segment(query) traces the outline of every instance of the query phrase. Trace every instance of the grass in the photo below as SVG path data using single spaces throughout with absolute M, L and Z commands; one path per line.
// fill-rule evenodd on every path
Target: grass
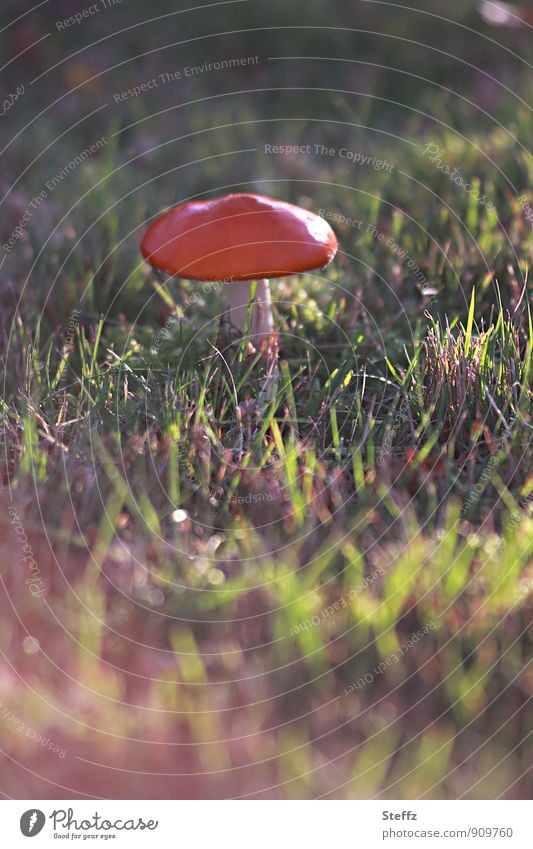
M 505 125 L 482 133 L 466 110 L 449 120 L 464 133 L 412 114 L 401 136 L 372 133 L 371 154 L 395 164 L 392 174 L 313 156 L 280 159 L 265 155 L 261 145 L 323 141 L 337 148 L 369 149 L 369 129 L 353 127 L 356 112 L 348 97 L 315 123 L 303 115 L 288 126 L 265 122 L 265 108 L 213 102 L 209 114 L 191 105 L 185 121 L 186 148 L 169 118 L 161 118 L 155 153 L 140 127 L 103 126 L 109 142 L 46 199 L 47 218 L 35 216 L 4 263 L 3 388 L 1 403 L 3 484 L 0 648 L 4 656 L 0 701 L 68 751 L 63 760 L 30 743 L 12 723 L 3 727 L 9 772 L 0 789 L 11 796 L 374 798 L 526 798 L 531 754 L 529 644 L 533 523 L 531 466 L 532 334 L 529 273 L 533 236 L 516 197 L 531 193 L 527 144 L 533 128 L 530 113 L 521 107 Z M 275 283 L 276 321 L 281 333 L 281 373 L 276 395 L 267 405 L 259 398 L 266 358 L 243 344 L 231 344 L 223 320 L 225 292 L 220 287 L 197 294 L 187 281 L 161 281 L 142 263 L 137 246 L 145 221 L 173 201 L 209 195 L 213 186 L 260 191 L 335 214 L 341 251 L 328 270 Z M 494 208 L 477 203 L 423 154 L 430 142 L 486 193 Z M 26 179 L 21 209 L 72 154 L 56 146 Z M 10 505 L 29 541 L 45 592 L 32 596 Z M 340 216 L 356 217 L 361 227 L 343 223 Z

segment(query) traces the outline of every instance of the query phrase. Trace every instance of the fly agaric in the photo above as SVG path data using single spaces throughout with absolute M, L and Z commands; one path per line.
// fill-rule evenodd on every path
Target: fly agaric
M 243 337 L 246 328 L 248 308 L 255 280 L 255 295 L 251 308 L 249 339 L 255 346 L 268 341 L 274 333 L 269 278 L 286 276 L 326 266 L 335 256 L 338 246 L 335 234 L 323 218 L 299 207 L 256 194 L 238 193 L 204 201 L 191 201 L 173 207 L 159 217 L 148 227 L 141 244 L 142 254 L 154 267 L 171 275 L 194 281 L 222 282 L 227 284 L 229 322 Z

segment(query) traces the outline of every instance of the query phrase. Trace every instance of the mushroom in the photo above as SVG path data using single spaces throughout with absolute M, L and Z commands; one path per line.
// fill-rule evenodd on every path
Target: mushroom
M 148 227 L 141 244 L 142 254 L 154 267 L 171 275 L 195 281 L 221 282 L 228 285 L 228 320 L 242 338 L 246 330 L 248 311 L 255 281 L 255 293 L 251 309 L 249 340 L 257 347 L 275 337 L 269 283 L 269 278 L 286 276 L 326 266 L 335 256 L 338 246 L 335 234 L 323 218 L 299 207 L 260 195 L 240 193 L 205 201 L 191 201 L 173 207 L 159 217 Z

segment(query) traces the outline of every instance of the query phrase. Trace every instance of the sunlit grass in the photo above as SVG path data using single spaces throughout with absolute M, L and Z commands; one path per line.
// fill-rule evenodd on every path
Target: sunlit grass
M 349 214 L 357 201 L 363 232 L 340 226 L 341 255 L 324 275 L 307 275 L 277 284 L 276 320 L 281 332 L 280 377 L 272 400 L 261 399 L 266 357 L 243 343 L 230 345 L 223 320 L 224 291 L 191 302 L 191 285 L 183 281 L 157 282 L 139 260 L 136 228 L 159 198 L 137 199 L 120 220 L 114 211 L 102 216 L 98 256 L 66 234 L 55 263 L 67 262 L 50 296 L 53 309 L 41 309 L 51 269 L 41 267 L 43 285 L 28 288 L 11 327 L 2 410 L 4 481 L 31 537 L 48 590 L 45 604 L 29 596 L 13 564 L 17 543 L 4 510 L 2 579 L 9 594 L 17 597 L 17 622 L 4 596 L 0 647 L 16 669 L 27 664 L 23 642 L 28 631 L 40 642 L 37 695 L 8 677 L 0 686 L 0 699 L 16 698 L 20 712 L 46 723 L 73 754 L 126 769 L 199 774 L 193 795 L 270 795 L 309 797 L 495 796 L 520 780 L 530 754 L 525 742 L 512 751 L 506 739 L 525 740 L 521 709 L 527 700 L 526 639 L 532 548 L 531 410 L 532 338 L 527 273 L 532 241 L 518 207 L 487 179 L 484 185 L 505 220 L 511 246 L 494 212 L 473 206 L 418 152 L 408 151 L 403 168 L 455 203 L 456 216 L 425 190 L 395 182 L 361 172 L 360 193 L 303 180 L 274 188 L 291 199 Z M 111 175 L 121 153 L 109 150 L 103 163 L 91 163 L 90 183 L 107 178 L 90 200 L 100 215 L 116 189 Z M 423 271 L 422 284 L 386 242 L 390 236 Z M 151 784 L 153 795 L 187 792 L 178 778 Z M 141 746 L 132 757 L 129 739 L 165 743 L 161 756 Z M 28 756 L 21 738 L 10 732 L 8 749 L 23 760 Z M 65 328 L 72 310 L 80 310 L 71 345 L 65 345 Z M 50 780 L 70 781 L 66 761 L 50 768 Z M 344 692 L 381 664 L 386 668 L 364 686 Z M 425 637 L 402 655 L 409 638 L 431 624 Z M 456 139 L 443 137 L 443 147 L 466 156 Z M 121 796 L 146 794 L 146 787 L 134 783 Z M 485 143 L 508 157 L 497 134 Z M 468 164 L 484 180 L 483 163 L 474 156 Z M 82 233 L 83 212 L 75 211 L 72 227 Z M 508 754 L 496 775 L 489 771 Z

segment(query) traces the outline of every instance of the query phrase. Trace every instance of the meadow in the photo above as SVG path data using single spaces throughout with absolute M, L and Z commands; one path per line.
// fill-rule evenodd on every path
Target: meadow
M 531 264 L 533 245 L 531 66 L 527 64 L 528 33 L 484 26 L 473 3 L 425 3 L 410 11 L 391 3 L 230 3 L 191 12 L 164 1 L 154 11 L 125 0 L 67 25 L 72 5 L 58 0 L 11 24 L 19 4 L 7 2 L 2 40 L 9 60 L 3 81 L 7 106 L 1 157 L 0 286 L 2 473 L 0 499 L 0 793 L 9 798 L 245 798 L 517 799 L 531 796 L 531 609 L 533 524 Z M 327 218 L 339 238 L 339 253 L 328 269 L 273 281 L 275 320 L 280 332 L 280 378 L 272 400 L 261 399 L 265 352 L 231 339 L 225 319 L 226 286 L 162 278 L 142 260 L 138 245 L 149 220 L 173 203 L 239 191 L 262 193 L 298 204 Z

